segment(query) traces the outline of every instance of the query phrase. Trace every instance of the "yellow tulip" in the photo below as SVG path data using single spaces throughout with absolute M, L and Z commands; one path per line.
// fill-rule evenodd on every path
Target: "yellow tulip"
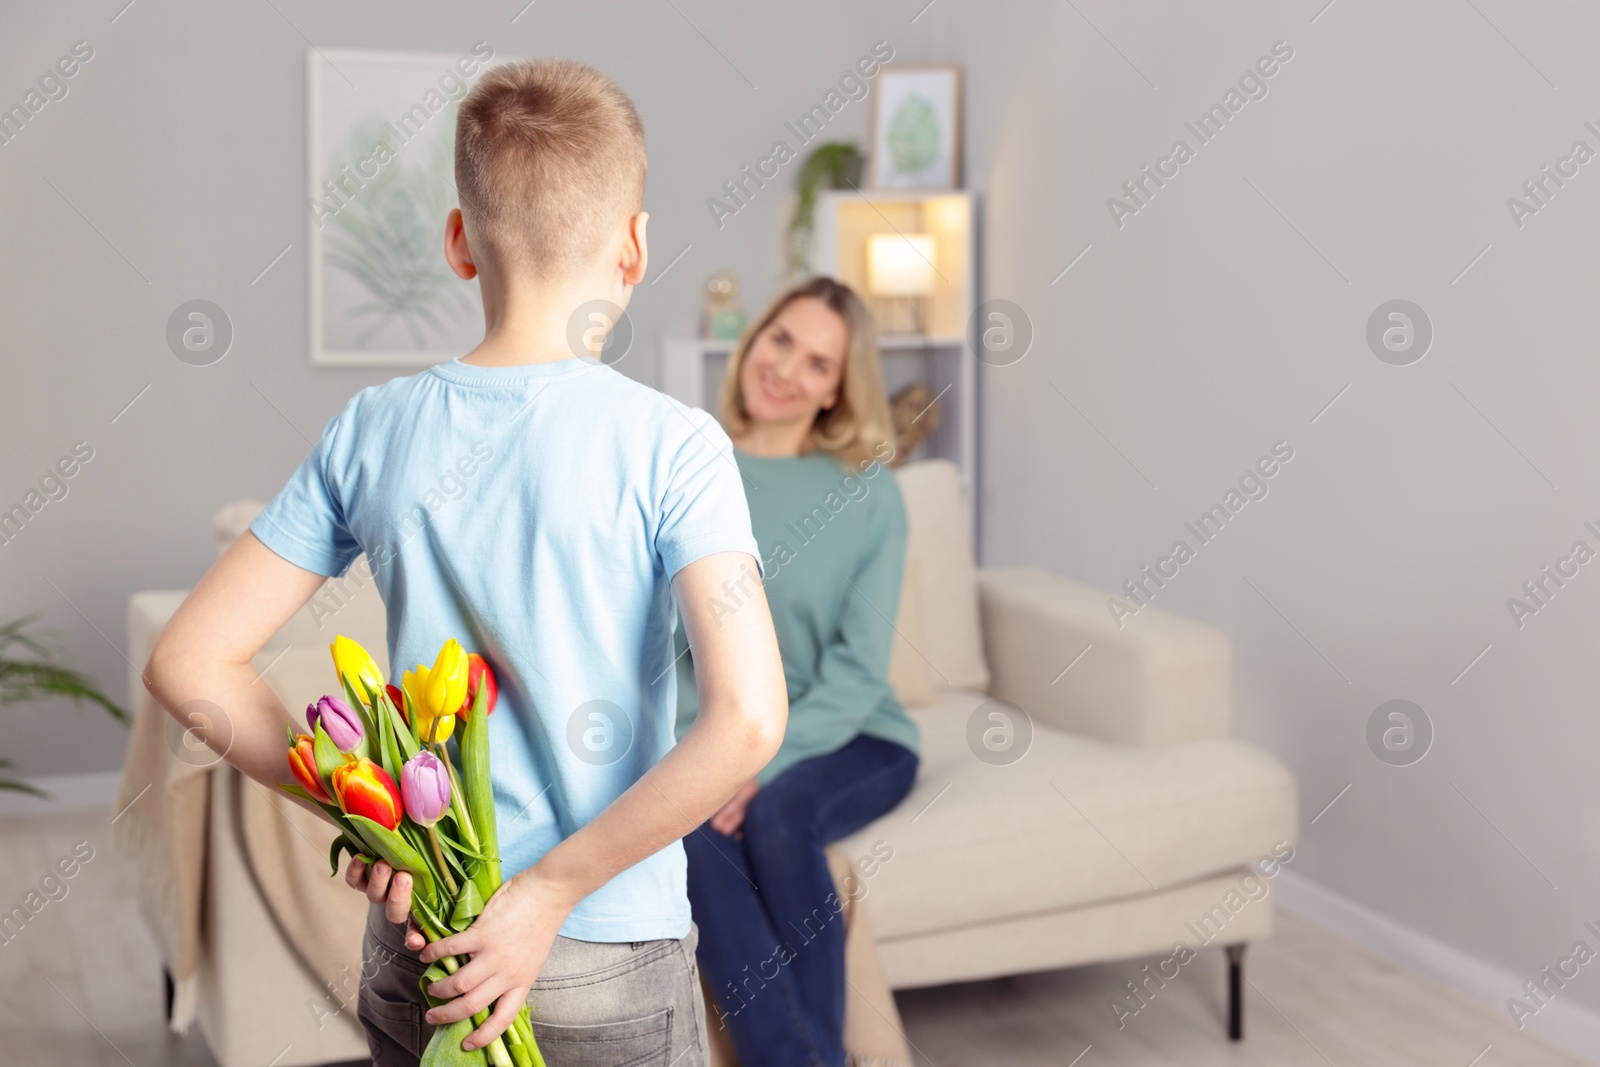
M 467 654 L 455 639 L 449 639 L 441 649 L 429 673 L 426 685 L 426 693 L 431 713 L 437 715 L 452 715 L 460 709 L 465 701 L 469 678 L 469 662 Z
M 340 634 L 330 646 L 337 673 L 344 680 L 359 694 L 367 695 L 368 700 L 383 687 L 383 676 L 369 653 L 358 643 Z
M 404 672 L 402 679 L 402 687 L 409 698 L 416 721 L 417 734 L 424 742 L 428 739 L 430 731 L 435 730 L 434 721 L 439 718 L 434 740 L 443 744 L 452 734 L 455 723 L 455 715 L 439 716 L 429 698 L 428 694 L 431 671 L 420 663 L 413 671 Z

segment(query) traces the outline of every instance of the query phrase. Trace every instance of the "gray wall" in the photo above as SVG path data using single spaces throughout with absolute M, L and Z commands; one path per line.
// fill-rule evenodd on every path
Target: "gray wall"
M 1295 459 L 1155 596 L 1155 606 L 1206 620 L 1231 635 L 1237 651 L 1236 733 L 1281 755 L 1297 773 L 1303 794 L 1303 843 L 1291 868 L 1525 978 L 1570 952 L 1600 886 L 1600 810 L 1594 801 L 1600 565 L 1590 563 L 1518 630 L 1505 602 L 1581 539 L 1600 551 L 1596 456 L 1600 386 L 1592 324 L 1600 163 L 1590 163 L 1518 230 L 1505 201 L 1581 138 L 1600 151 L 1600 104 L 1588 50 L 1600 35 L 1594 5 L 1338 1 L 1311 24 L 1325 3 L 1164 5 L 1090 1 L 1071 6 L 999 3 L 977 19 L 960 7 L 959 57 L 970 68 L 968 161 L 986 197 L 985 291 L 1028 310 L 1038 338 L 1022 363 L 984 372 L 982 526 L 988 562 L 1043 565 L 1111 590 L 1166 553 L 1185 528 L 1278 439 L 1292 443 Z M 1295 57 L 1120 230 L 1105 202 L 1171 145 L 1256 59 L 1284 39 Z M 1365 723 L 1379 704 L 1398 697 L 1420 704 L 1436 730 L 1431 752 L 1413 766 L 1385 766 L 1366 746 Z M 1431 351 L 1410 367 L 1380 363 L 1364 340 L 1369 314 L 1395 297 L 1419 303 L 1436 327 Z M 1561 998 L 1600 1007 L 1600 984 L 1571 982 Z
M 1599 564 L 1587 566 L 1518 630 L 1505 601 L 1600 523 L 1592 407 L 1600 396 L 1588 319 L 1598 164 L 1587 166 L 1519 230 L 1505 201 L 1600 123 L 1588 61 L 1600 14 L 1573 2 L 1527 11 L 1507 1 L 1301 4 L 934 3 L 898 5 L 815 3 L 789 13 L 678 0 L 724 58 L 670 5 L 539 2 L 510 25 L 518 5 L 458 4 L 448 13 L 375 4 L 270 6 L 139 3 L 125 13 L 36 9 L 14 17 L 0 46 L 11 96 L 81 38 L 97 55 L 14 143 L 0 147 L 10 411 L 1 427 L 6 505 L 80 438 L 96 456 L 0 557 L 6 614 L 42 608 L 78 662 L 124 693 L 123 611 L 131 591 L 189 585 L 210 560 L 209 514 L 227 499 L 272 494 L 348 394 L 386 374 L 309 369 L 305 356 L 303 33 L 320 45 L 461 50 L 483 37 L 502 55 L 563 53 L 602 65 L 635 97 L 648 129 L 654 262 L 692 250 L 631 307 L 641 341 L 623 367 L 649 382 L 656 338 L 694 331 L 703 276 L 729 266 L 757 307 L 779 284 L 787 192 L 771 187 L 718 232 L 703 203 L 879 38 L 893 43 L 899 62 L 957 60 L 966 68 L 967 183 L 984 195 L 983 288 L 1026 309 L 1037 337 L 1020 364 L 983 370 L 982 517 L 986 562 L 1038 564 L 1111 590 L 1155 560 L 1277 440 L 1289 441 L 1295 457 L 1154 599 L 1226 630 L 1237 646 L 1237 733 L 1280 754 L 1299 776 L 1308 820 L 1350 787 L 1304 834 L 1294 869 L 1473 954 L 1525 975 L 1569 952 L 1600 882 L 1600 812 L 1593 800 Z M 1170 144 L 1279 39 L 1295 57 L 1120 230 L 1105 202 Z M 4 751 L 37 775 L 116 767 L 124 735 L 89 712 L 53 707 L 13 711 Z M 194 296 L 224 305 L 239 331 L 233 354 L 210 369 L 181 365 L 163 344 L 166 315 Z M 1430 352 L 1411 367 L 1380 363 L 1363 336 L 1374 308 L 1397 297 L 1421 304 L 1437 331 Z M 1437 733 L 1427 758 L 1406 768 L 1380 763 L 1364 737 L 1373 709 L 1395 697 L 1420 704 Z M 835 120 L 839 135 L 864 135 L 867 110 L 854 104 Z M 1600 1007 L 1600 990 L 1579 980 L 1562 995 Z M 253 286 L 250 281 L 288 243 L 293 250 Z

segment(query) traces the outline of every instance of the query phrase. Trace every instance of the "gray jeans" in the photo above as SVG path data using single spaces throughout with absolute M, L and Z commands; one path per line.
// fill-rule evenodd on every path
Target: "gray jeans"
M 550 1067 L 705 1067 L 708 1057 L 704 1009 L 696 961 L 697 929 L 683 939 L 628 943 L 597 943 L 557 937 L 528 1001 L 536 1041 Z M 363 944 L 363 977 L 358 1000 L 358 1016 L 366 1032 L 375 1067 L 415 1067 L 434 1030 L 422 1020 L 425 1004 L 418 984 L 425 967 L 404 944 L 405 927 L 389 924 L 380 906 L 371 907 Z M 373 978 L 364 980 L 368 969 L 377 970 Z

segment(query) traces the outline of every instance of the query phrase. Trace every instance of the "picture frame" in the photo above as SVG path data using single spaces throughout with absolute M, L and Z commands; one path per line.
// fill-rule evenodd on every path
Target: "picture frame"
M 954 189 L 959 187 L 961 144 L 961 67 L 953 64 L 885 66 L 878 75 L 869 133 L 869 187 L 877 189 Z
M 454 358 L 482 341 L 483 312 L 478 284 L 455 276 L 444 257 L 442 234 L 449 210 L 457 205 L 453 162 L 456 109 L 479 74 L 493 64 L 493 48 L 481 42 L 462 54 L 314 48 L 307 49 L 307 223 L 309 359 L 312 366 L 422 368 Z

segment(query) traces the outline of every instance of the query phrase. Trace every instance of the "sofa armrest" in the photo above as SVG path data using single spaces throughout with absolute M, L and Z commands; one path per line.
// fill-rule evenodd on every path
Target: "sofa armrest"
M 1037 722 L 1071 733 L 1109 742 L 1145 746 L 1161 746 L 1227 736 L 1231 710 L 1231 646 L 1221 633 L 1205 625 L 1147 607 L 1117 624 L 1112 618 L 1105 593 L 1040 570 L 1024 568 L 984 568 L 977 574 L 984 644 L 992 676 L 989 694 L 1019 707 Z

